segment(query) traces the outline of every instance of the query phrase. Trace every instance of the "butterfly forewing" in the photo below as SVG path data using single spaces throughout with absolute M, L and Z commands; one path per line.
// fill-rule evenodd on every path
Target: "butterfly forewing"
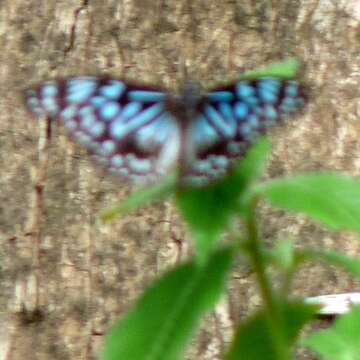
M 178 151 L 174 145 L 179 143 L 177 121 L 165 111 L 166 93 L 153 88 L 131 85 L 122 81 L 108 78 L 86 77 L 76 77 L 70 79 L 46 82 L 26 92 L 26 100 L 28 108 L 35 114 L 39 116 L 43 115 L 56 119 L 65 128 L 72 139 L 87 149 L 96 163 L 106 168 L 109 172 L 126 178 L 134 182 L 147 183 L 152 182 L 158 177 L 166 173 Z M 172 145 L 168 142 L 172 138 Z
M 193 151 L 193 155 L 184 168 L 182 179 L 185 184 L 194 185 L 204 185 L 223 176 L 231 170 L 234 160 L 241 158 L 258 136 L 263 134 L 275 124 L 298 112 L 304 105 L 306 101 L 306 96 L 302 87 L 295 80 L 282 80 L 274 78 L 261 78 L 253 81 L 239 81 L 234 84 L 214 89 L 207 94 L 199 106 L 199 112 L 192 126 L 188 140 Z

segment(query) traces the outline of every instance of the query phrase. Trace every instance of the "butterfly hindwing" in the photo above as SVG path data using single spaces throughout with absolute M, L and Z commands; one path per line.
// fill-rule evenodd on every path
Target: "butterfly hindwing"
M 225 175 L 231 168 L 234 160 L 241 158 L 258 136 L 263 134 L 277 123 L 296 113 L 304 106 L 306 99 L 303 88 L 294 80 L 284 80 L 273 78 L 260 78 L 252 81 L 239 81 L 233 84 L 215 89 L 209 92 L 200 104 L 198 115 L 193 125 L 190 139 L 191 145 L 194 149 L 195 157 L 186 167 L 183 176 L 184 183 L 192 185 L 204 185 Z
M 76 77 L 63 80 L 50 81 L 42 84 L 26 92 L 26 103 L 31 112 L 39 116 L 44 115 L 55 119 L 65 128 L 72 139 L 87 149 L 96 163 L 104 167 L 112 173 L 123 177 L 135 182 L 147 183 L 152 181 L 166 171 L 159 162 L 159 156 L 165 163 L 164 147 L 168 139 L 177 134 L 177 127 L 176 122 L 165 110 L 166 93 L 153 88 L 131 85 L 122 81 L 108 78 L 86 77 Z

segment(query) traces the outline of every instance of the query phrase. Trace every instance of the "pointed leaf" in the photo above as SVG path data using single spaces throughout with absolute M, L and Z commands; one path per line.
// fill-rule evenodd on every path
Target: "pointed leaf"
M 255 193 L 263 195 L 275 206 L 288 210 L 301 212 L 305 214 L 335 230 L 344 229 L 353 230 L 360 233 L 360 181 L 353 178 L 334 174 L 319 174 L 318 173 L 284 178 L 272 180 L 258 185 L 253 189 Z
M 252 80 L 261 77 L 274 77 L 284 79 L 291 79 L 295 77 L 298 71 L 298 67 L 299 67 L 297 59 L 287 59 L 286 61 L 271 64 L 266 67 L 247 72 L 240 77 L 241 80 Z
M 171 194 L 175 188 L 176 178 L 175 176 L 170 176 L 161 183 L 150 187 L 141 188 L 133 193 L 119 205 L 115 207 L 103 210 L 100 215 L 101 219 L 104 221 L 108 221 L 119 215 L 133 211 L 137 208 L 150 202 L 155 200 L 159 200 Z
M 234 341 L 230 348 L 229 353 L 225 356 L 225 360 L 237 360 L 241 359 L 252 360 L 278 360 L 273 345 L 273 336 L 268 328 L 265 310 L 260 310 L 241 324 L 236 333 Z M 283 317 L 285 321 L 285 327 L 283 330 L 284 338 L 287 339 L 287 343 L 289 350 L 296 340 L 303 326 L 312 319 L 315 313 L 315 307 L 299 303 L 282 303 Z
M 213 307 L 224 290 L 225 280 L 230 268 L 233 252 L 233 248 L 225 248 L 213 254 L 207 263 L 200 267 L 194 262 L 182 265 L 164 275 L 163 277 L 154 282 L 141 298 L 135 308 L 131 311 L 112 329 L 107 337 L 103 360 L 133 359 L 140 360 L 175 360 L 180 359 L 185 347 L 195 330 L 202 316 Z

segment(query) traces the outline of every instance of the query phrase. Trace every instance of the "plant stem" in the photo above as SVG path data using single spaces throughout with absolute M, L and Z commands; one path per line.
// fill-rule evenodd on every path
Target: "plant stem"
M 265 261 L 263 257 L 262 248 L 261 250 L 262 245 L 258 235 L 258 230 L 255 215 L 255 211 L 257 203 L 257 199 L 255 198 L 251 202 L 246 220 L 246 225 L 248 234 L 248 248 L 251 262 L 257 277 L 257 280 L 259 287 L 265 306 L 269 332 L 273 342 L 276 359 L 281 360 L 288 360 L 289 358 L 288 348 L 285 342 L 283 331 L 283 323 L 280 309 L 269 280 L 266 271 Z

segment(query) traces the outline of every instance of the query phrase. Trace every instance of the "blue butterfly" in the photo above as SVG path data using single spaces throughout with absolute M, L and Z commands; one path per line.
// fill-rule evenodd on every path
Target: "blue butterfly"
M 241 158 L 257 137 L 266 132 L 268 128 L 297 112 L 305 105 L 306 97 L 303 89 L 296 81 L 267 77 L 250 80 L 243 80 L 202 93 L 198 83 L 186 82 L 179 96 L 151 87 L 138 85 L 107 77 L 84 76 L 46 82 L 26 91 L 26 103 L 31 112 L 38 116 L 47 116 L 56 120 L 63 126 L 74 141 L 86 148 L 95 162 L 105 168 L 109 173 L 120 176 L 135 183 L 151 183 L 177 169 L 180 183 L 191 186 L 204 186 L 224 176 L 230 171 L 235 160 Z

